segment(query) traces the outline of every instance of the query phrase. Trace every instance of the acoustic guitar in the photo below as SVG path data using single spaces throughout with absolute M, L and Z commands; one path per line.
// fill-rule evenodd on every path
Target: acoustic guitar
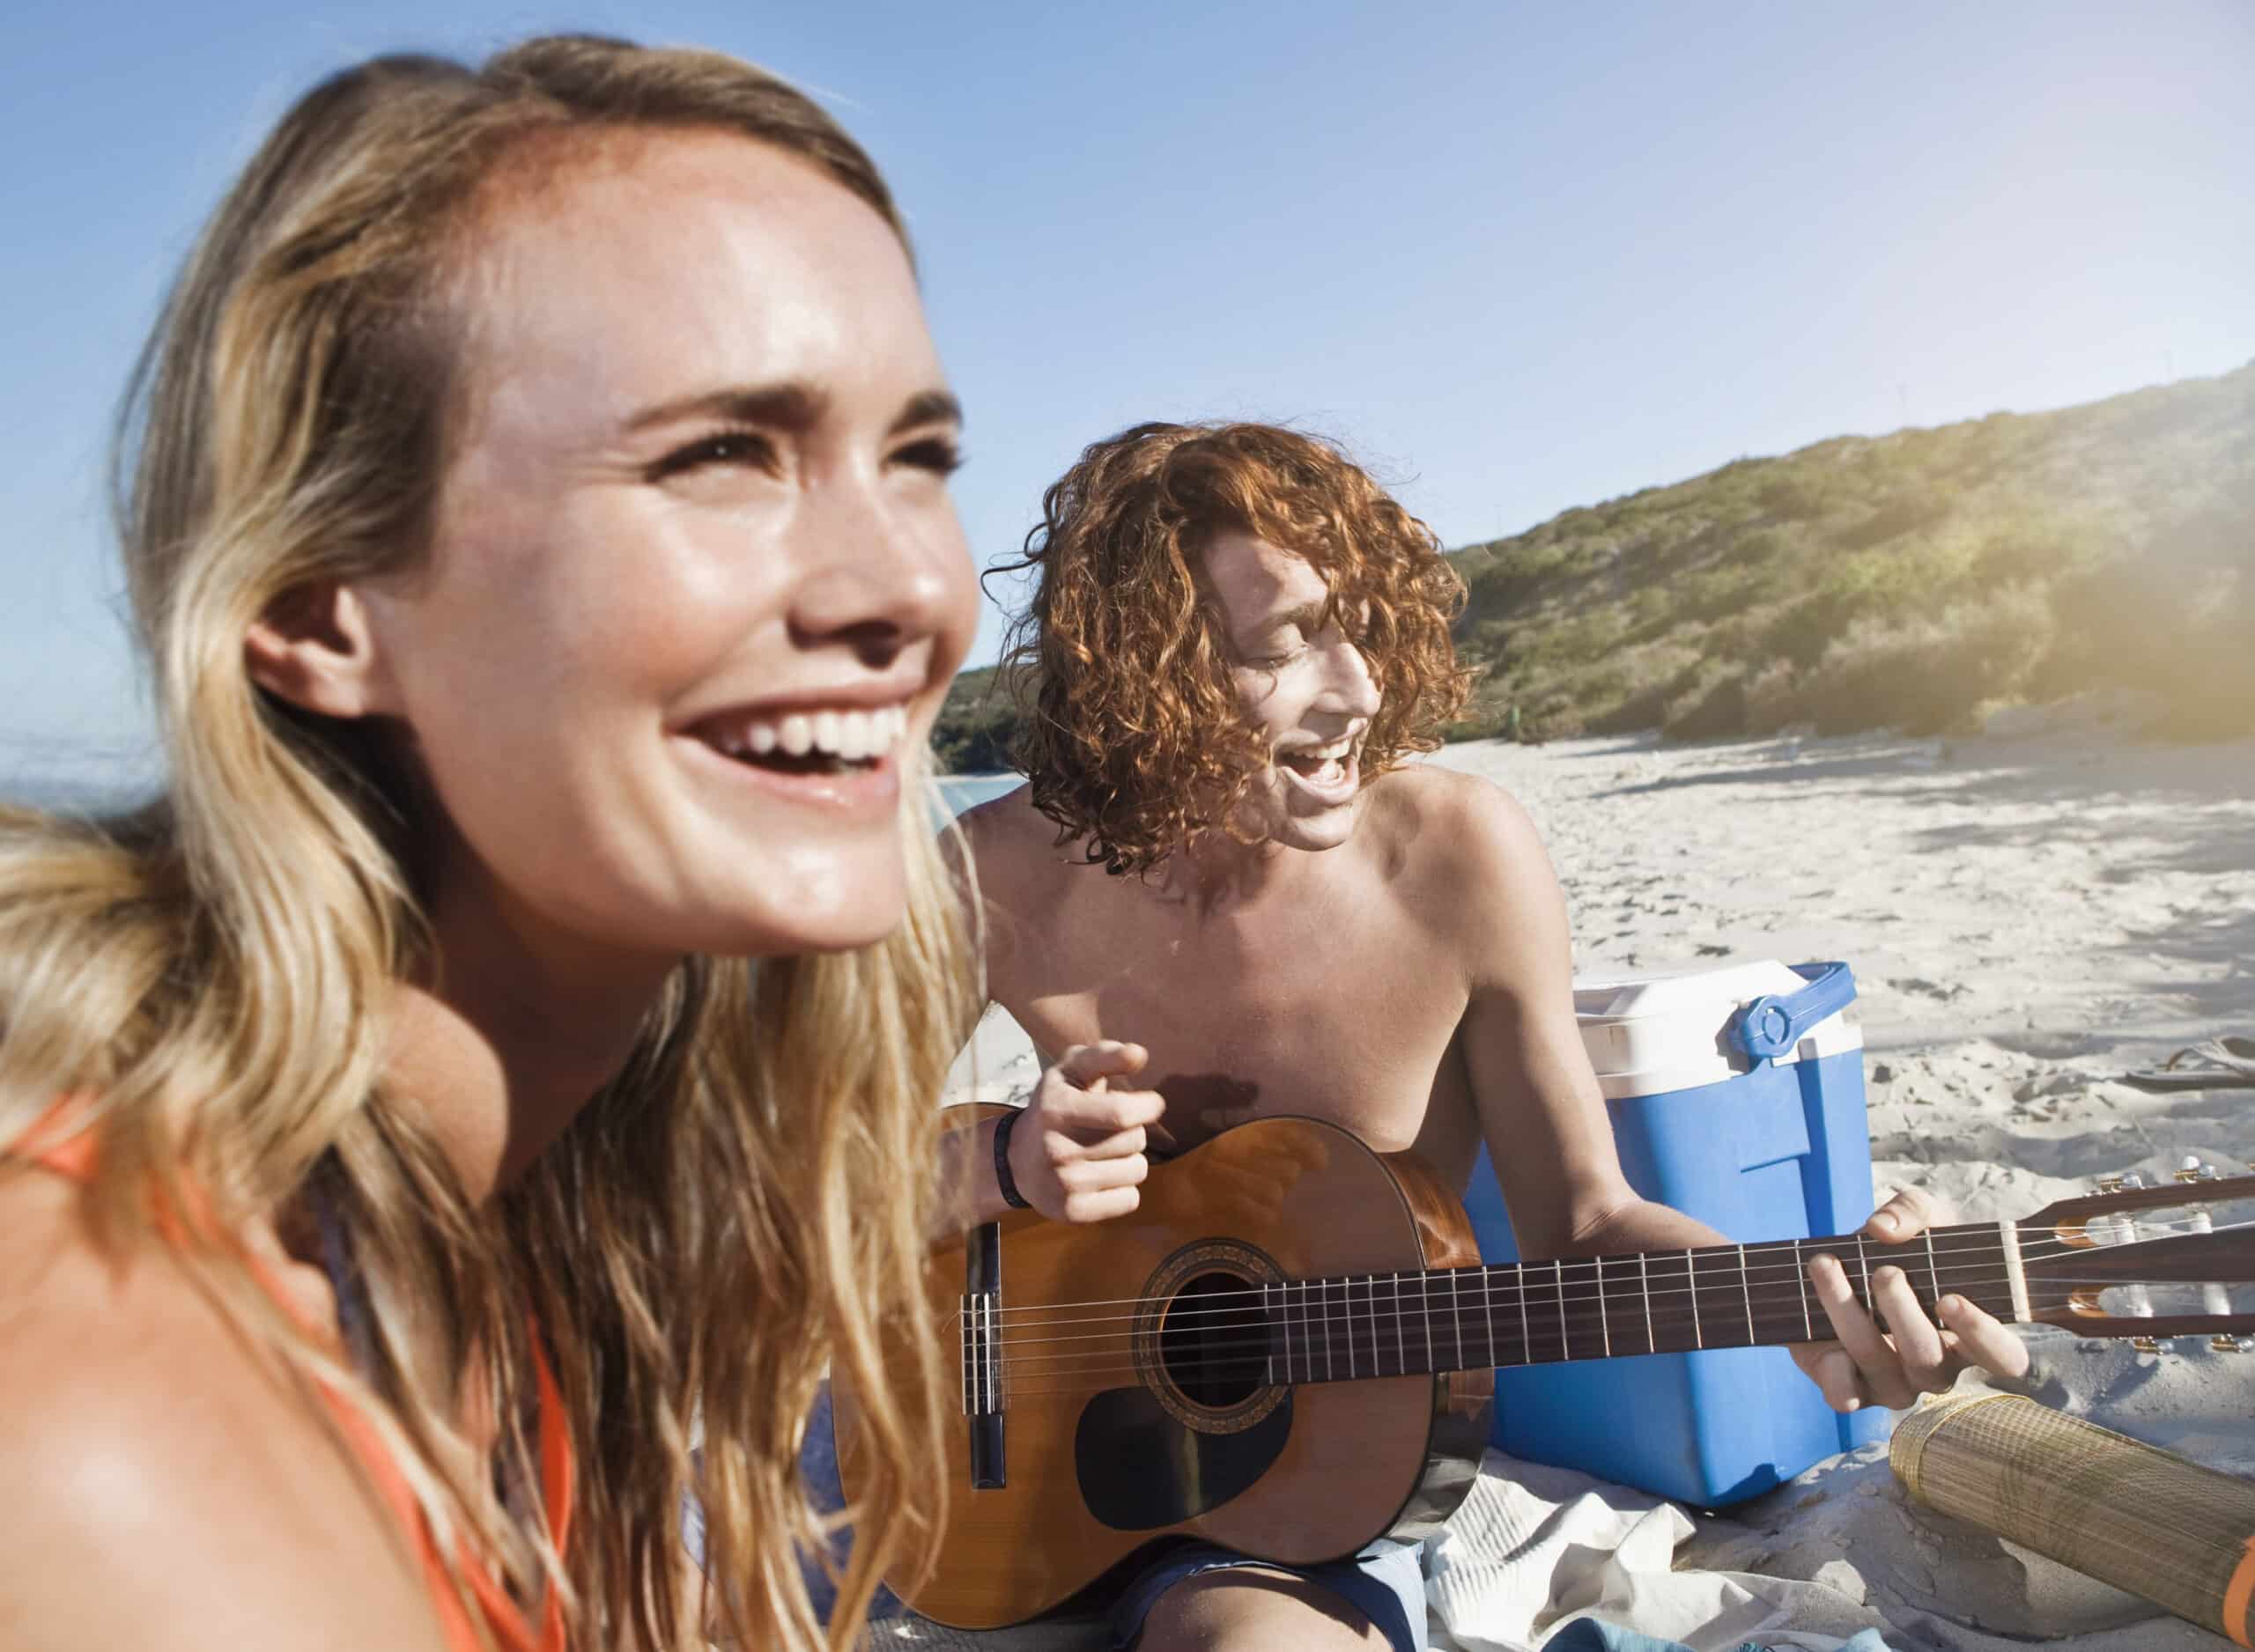
M 2240 1218 L 2255 1218 L 2255 1176 L 2121 1187 L 2056 1203 L 2022 1221 L 1948 1226 L 1897 1246 L 1849 1235 L 1484 1266 L 1458 1198 L 1413 1154 L 1374 1153 L 1342 1128 L 1280 1117 L 1243 1125 L 1152 1170 L 1135 1213 L 1111 1222 L 1073 1226 L 1018 1211 L 935 1251 L 931 1297 L 959 1378 L 962 1422 L 948 1439 L 949 1497 L 936 1566 L 887 1582 L 915 1611 L 948 1626 L 989 1628 L 1029 1619 L 1068 1599 L 1160 1538 L 1190 1537 L 1296 1565 L 1345 1557 L 1381 1535 L 1413 1541 L 1433 1531 L 1468 1492 L 1485 1445 L 1497 1366 L 1800 1342 L 1830 1335 L 1805 1268 L 1820 1252 L 1836 1255 L 1867 1303 L 1874 1268 L 1901 1266 L 1926 1303 L 1956 1292 L 2007 1322 L 2046 1324 L 2089 1337 L 2207 1338 L 2226 1348 L 2255 1326 L 2255 1296 L 2231 1293 L 2255 1280 L 2255 1221 Z M 849 1495 L 859 1483 L 854 1395 L 842 1382 L 835 1391 L 841 1473 Z

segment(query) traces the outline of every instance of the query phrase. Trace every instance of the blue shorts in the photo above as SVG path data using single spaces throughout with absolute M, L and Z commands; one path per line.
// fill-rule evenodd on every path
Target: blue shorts
M 1171 1550 L 1130 1581 L 1109 1612 L 1116 1646 L 1122 1652 L 1135 1646 L 1150 1610 L 1167 1589 L 1188 1577 L 1220 1569 L 1255 1567 L 1304 1578 L 1341 1597 L 1378 1628 L 1395 1652 L 1424 1652 L 1425 1590 L 1418 1546 L 1380 1540 L 1349 1559 L 1309 1567 L 1282 1565 L 1211 1545 L 1194 1542 Z

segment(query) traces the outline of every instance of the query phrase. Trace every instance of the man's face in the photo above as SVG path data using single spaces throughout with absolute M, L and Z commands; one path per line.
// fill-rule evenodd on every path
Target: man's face
M 1227 530 L 1215 536 L 1205 554 L 1204 572 L 1218 605 L 1232 659 L 1232 679 L 1249 724 L 1268 743 L 1271 757 L 1248 799 L 1249 811 L 1268 842 L 1315 851 L 1336 847 L 1352 833 L 1360 787 L 1359 749 L 1381 700 L 1364 657 L 1342 630 L 1320 619 L 1329 595 L 1322 577 L 1305 559 L 1243 531 Z

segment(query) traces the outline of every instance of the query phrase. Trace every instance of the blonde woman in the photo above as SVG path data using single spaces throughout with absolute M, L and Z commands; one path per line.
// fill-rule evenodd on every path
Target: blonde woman
M 900 222 L 870 161 L 804 96 L 722 56 L 553 37 L 468 68 L 424 57 L 374 60 L 316 87 L 284 119 L 213 217 L 171 296 L 130 401 L 120 491 L 129 585 L 169 746 L 168 794 L 141 816 L 93 826 L 0 816 L 0 1635 L 11 1648 L 353 1648 L 807 1647 L 821 1641 L 796 1558 L 819 1538 L 795 1475 L 801 1430 L 827 1363 L 859 1375 L 874 1474 L 830 1642 L 848 1641 L 882 1566 L 920 1537 L 941 1412 L 935 1368 L 887 1387 L 874 1364 L 879 1338 L 915 1328 L 927 1196 L 898 1172 L 933 1153 L 930 1102 L 965 1024 L 965 951 L 918 798 L 925 732 L 972 631 L 974 590 L 947 488 L 959 418 L 928 335 Z M 710 1591 L 682 1559 L 681 1509 L 702 1502 Z

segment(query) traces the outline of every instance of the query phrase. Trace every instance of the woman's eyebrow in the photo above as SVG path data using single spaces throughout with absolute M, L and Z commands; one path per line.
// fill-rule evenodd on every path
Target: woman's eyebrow
M 802 381 L 791 380 L 762 387 L 726 387 L 699 392 L 647 408 L 629 418 L 626 427 L 630 433 L 691 417 L 715 417 L 798 434 L 818 424 L 829 411 L 832 401 L 826 392 Z M 962 424 L 961 405 L 952 394 L 935 387 L 911 395 L 887 429 L 888 437 L 931 424 Z
M 719 417 L 795 432 L 817 425 L 829 406 L 827 394 L 800 380 L 760 387 L 725 387 L 699 392 L 648 407 L 631 417 L 625 427 L 631 432 L 695 417 Z
M 887 434 L 897 435 L 913 428 L 932 424 L 946 424 L 960 426 L 965 419 L 958 399 L 946 390 L 935 388 L 923 391 L 911 397 L 893 421 Z

